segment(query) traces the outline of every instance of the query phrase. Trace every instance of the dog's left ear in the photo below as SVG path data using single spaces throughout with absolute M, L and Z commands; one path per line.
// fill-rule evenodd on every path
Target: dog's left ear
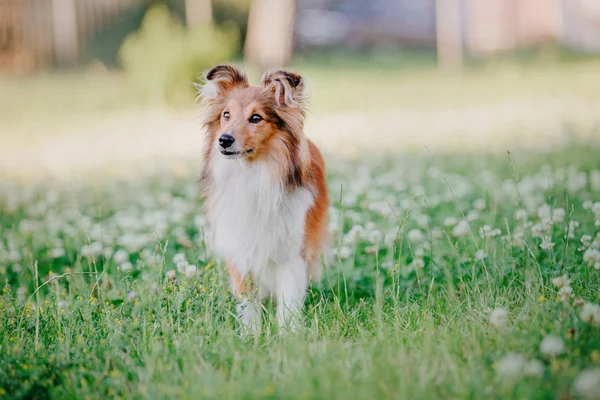
M 282 70 L 270 70 L 265 73 L 262 78 L 262 84 L 265 90 L 271 91 L 274 95 L 277 103 L 282 106 L 295 107 L 304 107 L 305 103 L 305 89 L 304 80 L 300 75 L 290 72 Z

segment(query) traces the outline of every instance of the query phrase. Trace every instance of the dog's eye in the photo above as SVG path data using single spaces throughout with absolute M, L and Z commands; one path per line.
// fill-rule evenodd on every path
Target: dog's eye
M 223 118 L 226 122 L 227 121 L 230 119 L 230 113 L 226 111 L 223 114 Z
M 256 114 L 254 114 L 250 117 L 249 122 L 252 123 L 258 123 L 262 121 L 263 119 L 260 115 Z

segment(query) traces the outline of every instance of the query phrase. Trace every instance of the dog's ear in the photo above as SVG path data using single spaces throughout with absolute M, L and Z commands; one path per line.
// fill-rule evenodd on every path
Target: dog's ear
M 247 78 L 243 71 L 231 65 L 224 64 L 215 66 L 205 74 L 204 84 L 199 86 L 199 97 L 206 101 L 210 101 L 223 96 L 236 87 L 245 87 L 249 86 Z
M 282 70 L 269 70 L 262 76 L 262 84 L 265 90 L 272 92 L 278 105 L 283 106 L 304 108 L 306 99 L 304 91 L 305 91 L 304 79 L 300 75 L 290 72 Z

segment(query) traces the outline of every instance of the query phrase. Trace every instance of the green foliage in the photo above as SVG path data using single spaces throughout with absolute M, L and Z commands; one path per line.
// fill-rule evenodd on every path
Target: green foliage
M 119 51 L 119 60 L 135 88 L 145 94 L 150 101 L 169 102 L 177 102 L 190 99 L 193 92 L 193 83 L 201 71 L 215 64 L 230 59 L 236 52 L 240 35 L 234 25 L 224 25 L 219 27 L 212 25 L 190 28 L 183 27 L 169 12 L 167 6 L 158 6 L 150 9 L 145 16 L 139 31 L 129 35 Z

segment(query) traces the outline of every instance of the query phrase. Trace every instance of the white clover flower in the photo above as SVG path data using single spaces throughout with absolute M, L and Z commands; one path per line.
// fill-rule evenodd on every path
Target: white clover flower
M 555 222 L 563 222 L 565 218 L 566 214 L 565 210 L 562 208 L 555 208 L 552 212 L 552 221 Z
M 573 239 L 575 236 L 575 229 L 579 227 L 580 225 L 581 224 L 577 221 L 572 220 L 572 221 L 569 222 L 569 226 L 567 232 L 567 236 L 569 239 Z
M 495 369 L 498 375 L 505 379 L 514 380 L 518 380 L 522 377 L 525 366 L 527 361 L 523 355 L 513 353 L 509 353 L 503 357 L 503 358 L 496 362 Z
M 587 400 L 600 400 L 600 368 L 593 368 L 587 369 L 581 372 L 576 378 L 573 385 L 573 389 L 576 394 Z
M 582 321 L 598 327 L 600 327 L 600 305 L 591 303 L 585 303 L 582 308 L 579 314 Z
M 489 255 L 482 249 L 478 250 L 477 250 L 475 254 L 475 260 L 482 261 Z
M 66 254 L 66 253 L 65 249 L 61 247 L 56 247 L 58 248 L 54 248 L 49 251 L 49 256 L 52 258 L 60 258 L 65 256 Z
M 131 271 L 133 269 L 133 265 L 129 262 L 125 262 L 126 263 L 122 263 L 120 266 L 121 271 L 126 272 Z
M 452 231 L 452 235 L 455 237 L 463 237 L 469 234 L 470 230 L 470 226 L 468 222 L 464 220 L 460 220 L 454 227 Z
M 477 220 L 480 218 L 480 214 L 479 211 L 475 210 L 469 210 L 466 216 L 467 221 L 472 222 Z
M 186 264 L 184 273 L 187 278 L 189 278 L 194 277 L 197 273 L 197 267 L 194 265 L 187 265 Z
M 545 204 L 544 204 L 538 208 L 537 213 L 539 219 L 542 220 L 547 219 L 551 219 L 551 209 L 549 205 Z
M 180 267 L 185 267 L 188 263 L 186 256 L 182 253 L 178 253 L 174 255 L 172 260 L 175 265 L 179 268 Z
M 369 246 L 366 246 L 364 250 L 366 254 L 374 254 L 378 252 L 379 248 L 377 245 L 373 245 Z
M 527 377 L 538 378 L 539 378 L 543 377 L 545 368 L 543 363 L 541 361 L 537 360 L 532 360 L 527 362 L 524 366 L 523 371 L 523 375 Z
M 589 200 L 585 200 L 582 205 L 583 209 L 587 210 L 591 210 L 593 205 L 593 202 Z
M 459 221 L 457 218 L 453 217 L 446 217 L 443 222 L 444 226 L 450 227 L 451 226 L 455 226 Z
M 573 295 L 573 290 L 570 286 L 566 286 L 559 289 L 559 296 L 562 301 L 564 302 L 568 302 L 569 300 Z
M 425 263 L 423 259 L 421 258 L 414 258 L 411 264 L 414 268 L 423 268 L 425 265 Z
M 597 250 L 590 247 L 585 252 L 583 256 L 583 261 L 589 266 L 593 267 L 598 270 L 600 269 L 600 251 Z
M 552 282 L 555 287 L 561 289 L 559 288 L 567 287 L 571 284 L 571 279 L 568 279 L 568 275 L 566 274 L 556 278 L 552 278 Z
M 381 240 L 383 236 L 383 235 L 380 231 L 376 230 L 372 230 L 368 232 L 368 241 L 373 244 L 378 244 Z
M 552 250 L 552 249 L 555 245 L 556 244 L 552 242 L 552 238 L 548 236 L 544 236 L 542 239 L 542 243 L 540 244 L 540 248 L 543 250 L 547 251 Z
M 515 211 L 515 219 L 518 220 L 527 220 L 528 216 L 528 214 L 527 210 L 523 209 L 519 209 Z
M 103 247 L 102 243 L 98 242 L 92 242 L 92 243 L 88 245 L 84 245 L 81 249 L 81 254 L 86 257 L 94 257 L 99 255 L 102 254 Z
M 113 261 L 118 265 L 123 263 L 127 261 L 129 261 L 129 253 L 128 253 L 124 250 L 119 250 L 113 254 Z
M 347 246 L 343 246 L 338 250 L 337 254 L 338 256 L 341 260 L 345 260 L 349 258 L 352 253 L 352 250 Z
M 166 277 L 167 279 L 172 281 L 176 279 L 176 271 L 174 270 L 170 270 L 166 272 Z
M 443 236 L 443 231 L 439 228 L 433 228 L 431 231 L 431 235 L 432 239 L 441 239 Z
M 592 242 L 592 236 L 588 234 L 584 234 L 581 238 L 580 241 L 584 247 L 588 247 L 591 246 Z
M 411 229 L 407 234 L 409 241 L 414 242 L 419 242 L 423 241 L 424 237 L 423 233 L 421 230 L 417 229 Z
M 486 203 L 485 199 L 479 198 L 473 202 L 473 207 L 478 210 L 484 210 L 486 207 Z
M 481 227 L 480 227 L 479 231 L 480 237 L 485 238 L 492 238 L 496 236 L 498 236 L 502 233 L 500 229 L 494 229 L 490 226 L 489 225 L 485 225 Z
M 357 243 L 362 236 L 363 236 L 365 231 L 363 227 L 360 225 L 355 225 L 351 227 L 351 228 L 346 234 L 343 239 L 344 244 L 348 245 L 352 245 Z
M 540 351 L 542 355 L 547 356 L 555 357 L 565 352 L 565 346 L 564 342 L 560 337 L 553 335 L 548 335 L 540 342 Z
M 491 311 L 489 318 L 490 324 L 498 329 L 503 329 L 508 325 L 509 321 L 509 313 L 505 308 L 501 307 L 497 307 Z

